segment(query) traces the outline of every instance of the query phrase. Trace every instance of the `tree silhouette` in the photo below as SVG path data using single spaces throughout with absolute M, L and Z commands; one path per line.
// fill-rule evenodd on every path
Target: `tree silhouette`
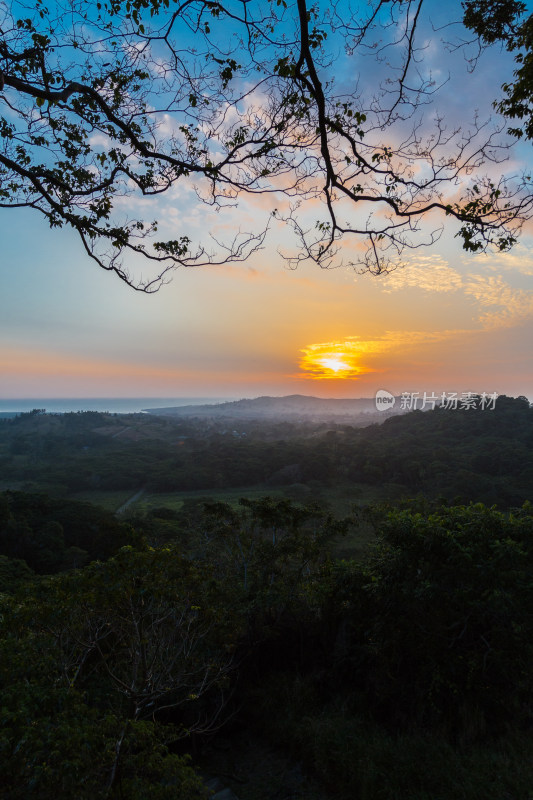
M 306 0 L 105 0 L 94 5 L 80 0 L 63 0 L 48 7 L 40 0 L 31 6 L 17 1 L 0 9 L 0 207 L 31 207 L 45 216 L 51 227 L 70 226 L 78 233 L 87 255 L 137 289 L 155 292 L 174 267 L 240 261 L 262 246 L 272 216 L 286 223 L 296 236 L 297 249 L 285 255 L 293 266 L 308 258 L 325 267 L 342 262 L 377 273 L 401 263 L 402 250 L 436 241 L 446 217 L 451 218 L 466 250 L 474 252 L 493 246 L 503 251 L 512 245 L 533 204 L 527 179 L 490 178 L 490 166 L 507 160 L 508 141 L 478 117 L 457 127 L 435 114 L 431 131 L 420 115 L 439 88 L 420 65 L 428 32 L 427 2 L 420 0 L 376 0 L 350 8 L 344 4 L 313 5 Z M 228 241 L 213 232 L 207 241 L 194 243 L 187 228 L 166 239 L 158 237 L 158 225 L 144 217 L 146 198 L 167 195 L 169 203 L 188 202 L 192 190 L 210 207 L 218 211 L 258 195 L 275 197 L 254 230 L 234 230 Z M 157 268 L 147 277 L 135 278 L 130 269 L 140 255 Z
M 523 127 L 515 126 L 508 131 L 513 135 L 520 138 L 525 135 L 527 139 L 533 139 L 533 56 L 532 52 L 533 38 L 533 13 L 524 19 L 527 5 L 519 0 L 469 0 L 464 4 L 465 10 L 464 22 L 466 27 L 475 32 L 483 45 L 490 45 L 499 42 L 503 43 L 508 51 L 514 53 L 516 68 L 513 74 L 513 80 L 503 83 L 504 98 L 493 103 L 497 110 L 507 118 L 523 121 Z

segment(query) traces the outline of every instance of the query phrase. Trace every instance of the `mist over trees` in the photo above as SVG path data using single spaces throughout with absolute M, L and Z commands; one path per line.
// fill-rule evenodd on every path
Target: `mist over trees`
M 187 415 L 158 417 L 140 415 L 127 418 L 127 431 L 121 417 L 95 414 L 27 415 L 0 422 L 0 469 L 10 477 L 10 488 L 34 492 L 45 491 L 65 497 L 80 492 L 117 491 L 133 494 L 143 487 L 150 492 L 213 491 L 244 487 L 289 490 L 292 485 L 312 485 L 312 491 L 330 492 L 332 488 L 342 486 L 348 495 L 351 484 L 354 498 L 374 486 L 396 499 L 422 492 L 431 497 L 483 502 L 503 508 L 519 505 L 530 498 L 533 469 L 533 412 L 526 398 L 499 397 L 493 410 L 471 408 L 465 411 L 441 408 L 399 415 L 378 424 L 379 415 L 356 414 L 352 425 L 347 423 L 345 415 L 328 419 L 328 411 L 321 411 L 325 419 L 296 419 L 293 403 L 287 404 L 288 418 L 242 418 L 240 404 L 219 407 L 224 411 L 236 408 L 236 417 L 217 416 L 215 406 L 212 417 L 206 417 L 206 407 L 191 407 Z

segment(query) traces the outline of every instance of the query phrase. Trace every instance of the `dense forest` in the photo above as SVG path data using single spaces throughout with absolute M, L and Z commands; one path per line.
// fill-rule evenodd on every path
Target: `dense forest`
M 300 483 L 323 488 L 341 483 L 383 487 L 386 483 L 388 496 L 399 497 L 419 493 L 461 502 L 476 500 L 505 508 L 529 500 L 533 478 L 533 412 L 526 399 L 501 396 L 493 410 L 458 410 L 438 408 L 432 411 L 416 411 L 361 428 L 325 420 L 320 422 L 246 421 L 236 431 L 223 420 L 206 422 L 201 418 L 178 419 L 132 415 L 107 415 L 93 412 L 52 415 L 35 412 L 0 421 L 0 467 L 3 487 L 38 491 L 64 496 L 86 490 L 135 490 L 142 486 L 153 492 L 210 490 L 261 485 L 267 488 Z
M 280 798 L 423 800 L 526 800 L 533 797 L 533 506 L 533 411 L 525 399 L 500 397 L 494 410 L 443 410 L 410 413 L 362 428 L 331 422 L 244 422 L 235 431 L 224 422 L 90 413 L 51 415 L 38 410 L 0 421 L 0 563 L 2 723 L 0 753 L 4 798 L 102 798 L 191 800 L 210 797 L 213 776 L 223 776 L 221 796 L 252 800 Z M 111 492 L 130 496 L 142 489 L 153 501 L 113 510 L 97 504 Z M 251 767 L 245 755 L 254 744 L 264 765 Z M 336 501 L 341 484 L 350 503 L 341 515 Z M 270 758 L 278 759 L 278 770 L 264 767 Z

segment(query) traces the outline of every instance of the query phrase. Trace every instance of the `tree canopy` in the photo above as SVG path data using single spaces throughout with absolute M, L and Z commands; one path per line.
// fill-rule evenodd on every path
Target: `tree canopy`
M 498 42 L 504 43 L 507 50 L 514 53 L 516 68 L 513 74 L 514 80 L 503 83 L 504 97 L 494 103 L 496 109 L 506 117 L 524 123 L 510 128 L 510 133 L 519 138 L 525 135 L 529 139 L 533 139 L 533 56 L 531 52 L 533 40 L 533 13 L 524 19 L 527 5 L 519 0 L 468 0 L 464 3 L 465 13 L 464 20 L 465 26 L 473 31 L 486 46 Z
M 436 46 L 443 36 L 432 28 L 428 0 L 374 0 L 368 3 L 314 3 L 304 0 L 103 0 L 94 4 L 79 0 L 0 4 L 0 207 L 32 208 L 45 216 L 51 227 L 69 226 L 77 232 L 89 257 L 139 290 L 155 291 L 174 267 L 243 260 L 262 245 L 272 217 L 287 224 L 296 237 L 296 247 L 285 255 L 293 265 L 310 258 L 325 267 L 342 262 L 377 273 L 400 263 L 404 248 L 430 244 L 440 235 L 445 218 L 451 218 L 466 250 L 474 252 L 494 246 L 502 251 L 510 247 L 533 206 L 528 177 L 501 174 L 510 144 L 504 129 L 476 116 L 457 125 L 430 106 L 440 87 L 421 63 L 430 32 Z M 523 3 L 492 2 L 487 15 L 480 17 L 482 3 L 468 2 L 452 8 L 484 45 L 503 40 L 521 64 L 516 82 L 507 84 L 498 110 L 511 118 L 525 119 L 530 113 L 530 22 L 522 23 Z M 228 241 L 217 231 L 196 243 L 186 226 L 172 231 L 150 220 L 160 194 L 179 210 L 197 196 L 213 210 L 230 209 L 248 197 L 264 216 L 247 229 L 233 229 Z M 146 278 L 135 277 L 130 268 L 140 256 L 156 267 Z

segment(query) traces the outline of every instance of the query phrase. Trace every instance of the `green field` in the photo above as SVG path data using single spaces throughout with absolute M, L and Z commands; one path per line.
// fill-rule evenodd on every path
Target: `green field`
M 130 506 L 128 510 L 145 513 L 157 508 L 165 507 L 178 512 L 186 499 L 204 499 L 227 503 L 236 507 L 240 498 L 258 499 L 267 495 L 280 499 L 287 496 L 279 490 L 270 490 L 266 487 L 255 488 L 245 487 L 243 488 L 219 489 L 211 489 L 183 492 L 157 493 L 146 493 L 135 503 Z
M 329 508 L 336 517 L 344 517 L 351 514 L 354 506 L 359 507 L 392 498 L 391 494 L 395 493 L 391 487 L 374 487 L 363 484 L 342 484 L 332 487 L 323 487 L 313 490 L 303 484 L 297 484 L 283 488 L 274 488 L 264 485 L 252 487 L 243 487 L 182 492 L 152 493 L 144 493 L 129 506 L 126 513 L 148 513 L 158 508 L 167 508 L 177 512 L 183 507 L 184 501 L 190 499 L 223 502 L 238 508 L 240 498 L 257 499 L 267 496 L 280 500 L 285 498 L 304 504 L 316 501 Z M 355 558 L 365 553 L 376 538 L 372 529 L 366 522 L 361 521 L 344 537 L 339 538 L 334 544 L 333 551 L 338 558 Z M 88 490 L 70 495 L 70 499 L 93 503 L 115 513 L 129 498 L 137 493 L 131 490 L 114 491 Z
M 128 489 L 126 490 L 89 490 L 73 493 L 68 496 L 68 499 L 91 503 L 104 508 L 109 511 L 115 512 L 122 505 L 136 492 Z
M 331 487 L 310 488 L 303 483 L 281 488 L 275 488 L 262 484 L 251 487 L 244 487 L 161 493 L 147 492 L 129 506 L 129 511 L 145 513 L 157 508 L 165 507 L 177 511 L 181 509 L 185 499 L 200 499 L 213 500 L 237 506 L 240 498 L 257 499 L 268 496 L 278 499 L 287 498 L 295 502 L 303 504 L 317 502 L 327 507 L 337 516 L 345 516 L 350 513 L 354 504 L 360 506 L 393 498 L 387 487 L 376 487 L 363 484 L 341 484 Z M 114 512 L 140 490 L 104 490 L 94 489 L 70 494 L 69 499 L 93 503 Z
M 250 487 L 242 487 L 219 489 L 208 489 L 193 491 L 157 493 L 146 493 L 128 508 L 130 510 L 143 513 L 156 508 L 166 507 L 176 511 L 181 509 L 185 499 L 207 499 L 227 503 L 236 507 L 240 498 L 257 499 L 268 496 L 278 499 L 286 498 L 303 505 L 316 502 L 328 508 L 337 516 L 345 516 L 351 513 L 353 505 L 362 506 L 381 501 L 395 499 L 396 491 L 389 486 L 377 487 L 364 484 L 341 484 L 331 487 L 311 488 L 303 484 L 295 484 L 280 489 L 263 484 Z M 79 493 L 90 502 L 98 503 L 97 497 L 121 493 L 89 492 Z M 129 497 L 135 492 L 129 492 Z

